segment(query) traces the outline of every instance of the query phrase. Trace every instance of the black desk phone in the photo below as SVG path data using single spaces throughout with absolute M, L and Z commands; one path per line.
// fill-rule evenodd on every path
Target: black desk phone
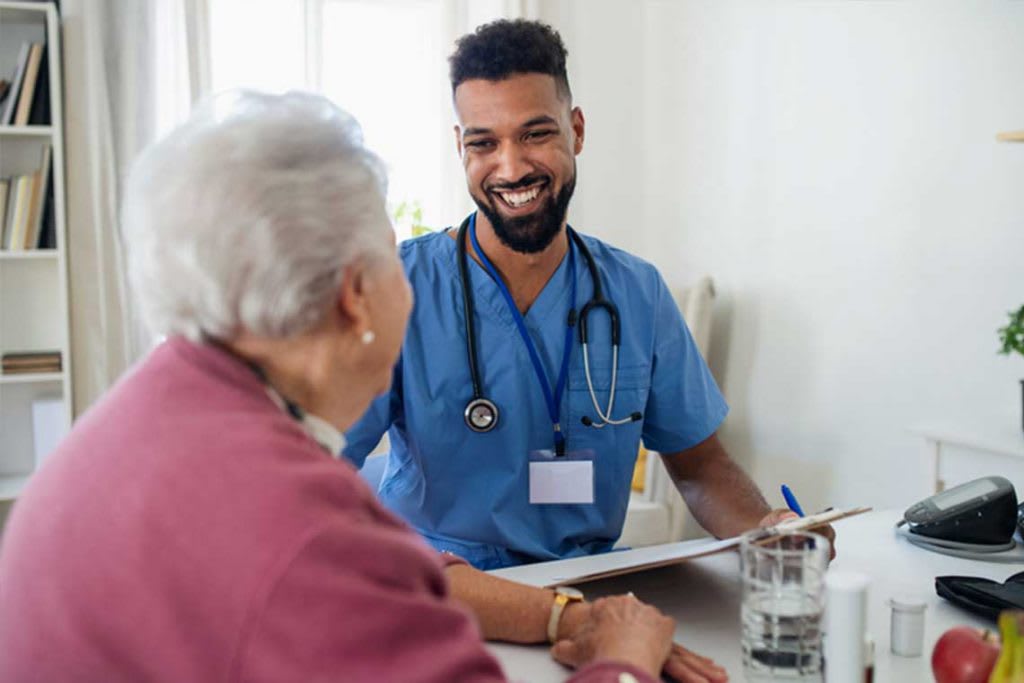
M 1014 486 L 1006 478 L 999 476 L 989 476 L 970 481 L 927 498 L 911 506 L 903 515 L 910 534 L 951 542 L 1004 549 L 1014 547 L 1013 536 L 1018 524 L 1024 524 L 1024 504 L 1019 510 Z

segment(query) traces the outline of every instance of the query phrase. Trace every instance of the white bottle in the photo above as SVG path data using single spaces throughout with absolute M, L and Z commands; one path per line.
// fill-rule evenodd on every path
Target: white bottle
M 867 590 L 869 581 L 865 575 L 850 572 L 830 571 L 825 578 L 826 587 L 824 661 L 826 683 L 862 683 L 865 679 L 865 646 Z
M 921 599 L 914 596 L 903 595 L 891 598 L 889 604 L 891 608 L 890 630 L 891 636 L 891 652 L 896 655 L 906 657 L 916 657 L 921 656 L 923 649 L 924 623 L 927 604 Z

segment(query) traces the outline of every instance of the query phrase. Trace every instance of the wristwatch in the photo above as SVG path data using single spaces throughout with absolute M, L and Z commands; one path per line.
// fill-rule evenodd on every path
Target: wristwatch
M 581 602 L 585 599 L 583 593 L 577 589 L 569 587 L 560 586 L 555 588 L 555 597 L 552 606 L 547 629 L 547 635 L 550 643 L 555 643 L 557 639 L 559 623 L 564 610 L 569 603 L 574 602 Z

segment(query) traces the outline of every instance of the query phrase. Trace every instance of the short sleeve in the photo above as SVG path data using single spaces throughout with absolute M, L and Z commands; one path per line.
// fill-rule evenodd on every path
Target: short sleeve
M 656 274 L 657 284 L 654 300 L 653 320 L 655 332 L 651 376 L 651 388 L 645 410 L 645 420 L 642 436 L 644 444 L 648 449 L 663 453 L 672 453 L 688 449 L 707 439 L 718 429 L 728 412 L 728 406 L 697 347 L 676 304 L 662 278 Z

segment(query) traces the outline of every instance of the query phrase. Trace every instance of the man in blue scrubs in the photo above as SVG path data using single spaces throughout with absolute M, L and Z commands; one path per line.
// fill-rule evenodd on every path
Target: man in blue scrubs
M 697 521 L 721 538 L 779 519 L 783 511 L 772 512 L 753 482 L 730 458 L 715 435 L 728 409 L 665 284 L 653 265 L 587 235 L 579 235 L 593 259 L 604 296 L 616 306 L 621 326 L 613 408 L 607 411 L 613 371 L 610 316 L 604 307 L 587 314 L 589 384 L 578 332 L 582 307 L 594 296 L 596 285 L 583 249 L 571 236 L 566 212 L 577 180 L 575 157 L 584 149 L 584 114 L 573 104 L 565 69 L 566 52 L 556 32 L 541 23 L 500 20 L 462 38 L 450 60 L 457 124 L 454 132 L 469 191 L 479 210 L 458 227 L 404 242 L 400 252 L 417 299 L 392 388 L 347 435 L 346 455 L 359 467 L 387 430 L 392 446 L 378 492 L 384 503 L 405 519 L 438 550 L 452 552 L 483 569 L 609 551 L 621 533 L 639 444 L 660 453 Z M 466 302 L 459 250 L 463 238 L 480 387 L 476 397 L 467 343 Z M 465 414 L 473 398 L 485 398 L 497 408 L 497 417 L 477 403 L 474 430 Z M 623 423 L 605 425 L 600 414 Z

